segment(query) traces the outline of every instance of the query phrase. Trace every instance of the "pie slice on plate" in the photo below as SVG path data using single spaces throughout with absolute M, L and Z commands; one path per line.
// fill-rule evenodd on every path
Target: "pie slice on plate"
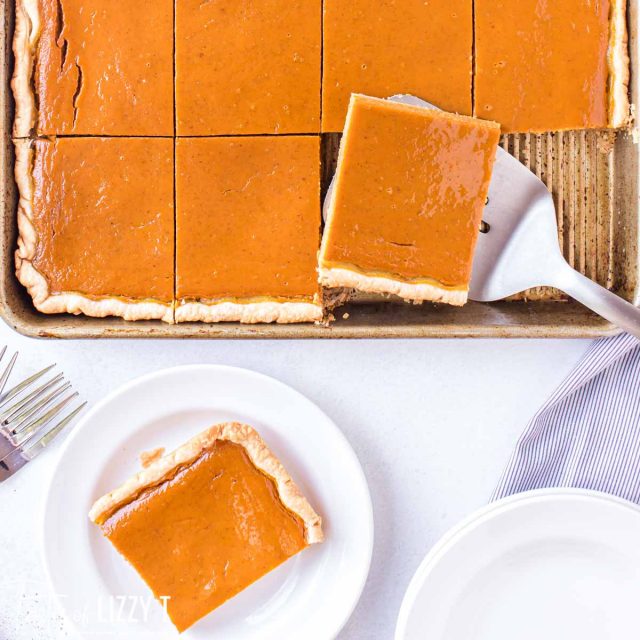
M 96 501 L 89 515 L 115 547 L 133 566 L 158 598 L 165 601 L 168 614 L 179 631 L 183 631 L 292 556 L 323 539 L 321 520 L 297 487 L 283 466 L 252 427 L 236 423 L 226 423 L 212 427 L 191 439 L 172 453 L 156 461 L 115 490 Z
M 433 301 L 462 306 L 467 300 L 473 257 L 500 134 L 499 124 L 360 95 L 353 95 L 339 154 L 336 176 L 319 257 L 319 280 L 324 286 L 332 288 L 346 287 L 365 292 L 395 295 L 409 301 Z
M 152 319 L 173 322 L 173 278 L 174 246 L 173 193 L 173 140 L 160 138 L 122 138 L 67 137 L 55 139 L 16 140 L 16 180 L 19 190 L 18 219 L 19 235 L 16 256 L 17 278 L 28 290 L 37 309 L 44 313 L 72 313 L 100 317 L 115 315 L 129 320 Z
M 567 0 L 546 2 L 541 0 L 475 0 L 476 63 L 475 98 L 475 116 L 495 120 L 501 124 L 504 132 L 541 132 L 562 130 L 622 127 L 628 123 L 630 114 L 628 93 L 629 73 L 629 58 L 626 19 L 626 0 Z
M 14 137 L 26 137 L 33 133 L 40 135 L 173 135 L 173 22 L 174 0 L 136 0 L 130 3 L 111 0 L 16 0 L 16 18 L 13 46 L 15 65 L 12 84 L 16 105 Z

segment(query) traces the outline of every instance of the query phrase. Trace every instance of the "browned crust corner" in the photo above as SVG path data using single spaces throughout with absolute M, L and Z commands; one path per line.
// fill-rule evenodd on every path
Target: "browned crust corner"
M 33 86 L 33 79 L 37 46 L 41 31 L 41 18 L 39 10 L 38 0 L 16 0 L 15 9 L 15 25 L 13 42 L 14 68 L 11 85 L 15 101 L 15 115 L 13 129 L 13 137 L 28 137 L 34 130 L 37 113 L 35 92 Z
M 19 196 L 17 214 L 19 236 L 17 249 L 15 253 L 16 275 L 19 282 L 25 286 L 33 300 L 34 305 L 40 312 L 48 314 L 69 313 L 77 315 L 82 314 L 94 317 L 119 316 L 127 320 L 159 319 L 172 324 L 174 320 L 174 303 L 167 304 L 153 301 L 131 301 L 115 297 L 108 297 L 93 299 L 74 292 L 64 292 L 54 295 L 50 293 L 48 282 L 44 276 L 34 265 L 37 249 L 37 232 L 33 222 L 33 197 L 34 191 L 33 174 L 34 152 L 33 141 L 26 139 L 18 139 L 14 141 L 15 151 L 15 178 L 18 188 Z
M 609 124 L 611 128 L 622 128 L 628 126 L 631 120 L 631 107 L 629 99 L 630 63 L 628 44 L 628 33 L 626 19 L 626 0 L 612 0 L 611 6 L 609 43 L 608 54 L 609 80 L 608 92 Z
M 255 467 L 274 480 L 281 502 L 290 511 L 300 517 L 305 526 L 305 541 L 309 544 L 323 542 L 322 520 L 310 505 L 279 460 L 270 450 L 257 432 L 249 425 L 233 422 L 215 425 L 192 438 L 173 452 L 161 458 L 129 479 L 120 487 L 98 499 L 89 511 L 89 517 L 95 524 L 101 524 L 117 510 L 137 497 L 144 489 L 158 485 L 173 474 L 178 468 L 192 463 L 218 440 L 227 440 L 243 447 Z
M 319 280 L 322 285 L 329 288 L 345 288 L 370 293 L 396 296 L 406 301 L 419 303 L 428 301 L 456 306 L 464 306 L 468 298 L 468 289 L 448 289 L 435 284 L 423 283 L 408 283 L 394 278 L 390 275 L 386 277 L 381 275 L 368 275 L 360 273 L 346 267 L 328 267 L 320 266 L 319 271 Z

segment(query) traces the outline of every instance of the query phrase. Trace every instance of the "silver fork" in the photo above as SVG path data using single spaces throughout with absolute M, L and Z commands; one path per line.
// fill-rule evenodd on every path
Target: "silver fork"
M 47 376 L 56 365 L 51 365 L 24 380 L 5 392 L 4 389 L 15 364 L 18 355 L 16 351 L 0 376 L 0 482 L 4 481 L 38 455 L 76 416 L 86 406 L 85 402 L 76 407 L 69 413 L 63 414 L 78 397 L 78 393 L 71 390 L 71 383 L 64 380 L 64 374 L 60 373 L 51 376 Z M 0 362 L 6 353 L 6 346 L 0 350 Z

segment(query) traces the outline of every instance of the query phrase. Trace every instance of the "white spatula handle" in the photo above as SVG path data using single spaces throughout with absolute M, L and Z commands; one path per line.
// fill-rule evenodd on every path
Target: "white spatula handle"
M 565 267 L 557 273 L 557 280 L 551 285 L 560 289 L 607 320 L 629 333 L 640 338 L 640 309 L 574 270 L 565 262 Z

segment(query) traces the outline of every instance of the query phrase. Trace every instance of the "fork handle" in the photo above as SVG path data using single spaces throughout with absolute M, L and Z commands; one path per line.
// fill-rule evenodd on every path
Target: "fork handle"
M 28 459 L 24 457 L 19 449 L 12 450 L 12 452 L 0 459 L 0 482 L 2 482 L 11 476 L 28 462 Z
M 640 338 L 640 309 L 576 271 L 565 262 L 565 268 L 559 271 L 552 286 L 560 289 L 599 315 L 635 337 Z

